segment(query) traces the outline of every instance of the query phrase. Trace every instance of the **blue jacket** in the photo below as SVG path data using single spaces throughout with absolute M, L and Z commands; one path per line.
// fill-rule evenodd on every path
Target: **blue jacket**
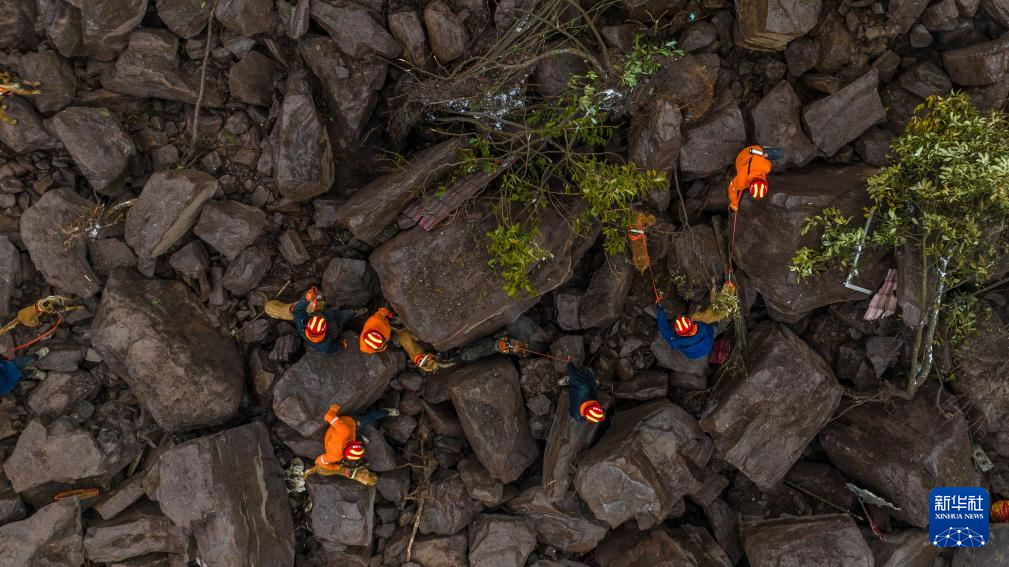
M 689 359 L 699 359 L 709 355 L 713 347 L 715 328 L 707 323 L 697 322 L 698 330 L 693 336 L 683 337 L 676 335 L 671 326 L 663 308 L 659 306 L 657 310 L 656 317 L 660 334 L 672 349 L 680 351 Z
M 12 391 L 22 378 L 22 370 L 12 361 L 0 359 L 0 395 L 8 394 Z
M 587 421 L 580 414 L 580 408 L 583 403 L 593 400 L 598 400 L 598 386 L 594 377 L 590 372 L 579 370 L 574 364 L 569 362 L 567 366 L 567 370 L 569 379 L 568 387 L 569 403 L 569 414 L 575 421 Z
M 303 338 L 305 336 L 305 332 L 309 319 L 314 315 L 321 315 L 327 322 L 326 335 L 322 342 L 316 343 L 306 340 L 308 348 L 325 353 L 342 352 L 343 348 L 340 344 L 339 337 L 343 330 L 344 325 L 353 318 L 353 311 L 333 308 L 317 313 L 308 314 L 307 309 L 310 302 L 302 297 L 295 305 L 292 312 L 294 325 Z

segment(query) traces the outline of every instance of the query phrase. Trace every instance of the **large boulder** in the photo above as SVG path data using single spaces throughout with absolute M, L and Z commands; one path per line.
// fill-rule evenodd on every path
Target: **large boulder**
M 378 92 L 385 83 L 387 64 L 378 58 L 369 58 L 358 60 L 343 55 L 332 38 L 312 35 L 302 38 L 298 43 L 298 48 L 312 72 L 320 81 L 327 109 L 335 119 L 335 127 L 332 131 L 341 133 L 340 141 L 336 144 L 338 148 L 352 143 L 356 144 L 362 135 L 378 100 Z
M 586 290 L 566 290 L 558 292 L 555 302 L 558 306 L 557 324 L 565 331 L 603 327 L 612 323 L 623 314 L 623 307 L 634 278 L 634 269 L 629 259 L 623 253 L 612 256 L 607 256 L 604 262 L 594 273 Z
M 236 414 L 242 396 L 244 377 L 243 362 L 233 343 L 215 329 L 203 306 L 182 282 L 144 279 L 132 270 L 119 269 L 109 277 L 91 331 L 91 344 L 109 366 L 128 383 L 138 399 L 148 410 L 161 428 L 174 432 L 217 424 Z
M 472 523 L 480 514 L 483 510 L 483 506 L 469 495 L 465 485 L 459 473 L 453 470 L 439 472 L 432 480 L 428 492 L 428 497 L 418 530 L 424 534 L 433 534 L 448 536 L 458 533 Z
M 54 502 L 43 507 L 30 517 L 24 520 L 0 526 L 0 565 L 7 567 L 75 567 L 84 564 L 83 534 L 79 504 L 75 499 L 69 499 L 59 502 Z
M 146 12 L 148 0 L 85 0 L 76 4 L 81 9 L 81 28 L 83 32 L 83 46 L 88 55 L 100 61 L 112 61 L 127 45 L 129 36 L 140 23 Z
M 180 68 L 178 57 L 178 38 L 167 30 L 141 29 L 131 34 L 128 48 L 118 58 L 111 72 L 102 77 L 102 85 L 111 91 L 146 98 L 157 98 L 178 101 L 194 105 L 200 93 L 200 77 L 197 68 Z M 214 77 L 208 77 L 205 81 L 202 104 L 208 107 L 222 106 L 225 97 L 222 87 Z
M 413 561 L 424 567 L 436 567 L 454 565 L 466 565 L 468 553 L 467 538 L 463 533 L 447 537 L 420 537 L 415 540 L 412 556 Z
M 740 221 L 736 233 L 734 258 L 738 265 L 750 278 L 752 286 L 761 294 L 776 319 L 786 322 L 795 322 L 816 308 L 838 302 L 865 299 L 864 294 L 844 288 L 842 284 L 848 273 L 832 269 L 819 277 L 800 282 L 788 268 L 797 249 L 807 246 L 815 249 L 820 246 L 821 234 L 818 229 L 802 235 L 803 224 L 809 216 L 820 214 L 825 207 L 836 207 L 845 215 L 853 218 L 852 227 L 861 226 L 865 207 L 869 204 L 865 181 L 877 170 L 865 165 L 832 166 L 815 164 L 800 170 L 770 177 L 768 197 L 758 203 L 745 198 L 740 207 Z M 883 279 L 885 268 L 870 252 L 860 259 L 860 276 L 855 282 L 866 288 L 876 289 Z
M 826 424 L 841 401 L 842 389 L 828 364 L 802 340 L 784 326 L 767 323 L 750 334 L 745 363 L 746 379 L 725 380 L 715 392 L 700 421 L 701 428 L 712 435 L 721 458 L 739 469 L 764 490 L 771 490 L 799 459 L 806 447 Z
M 629 135 L 629 158 L 641 168 L 667 172 L 677 167 L 681 142 L 681 131 L 682 115 L 678 105 L 666 99 L 655 99 L 646 108 L 644 112 L 635 116 Z
M 689 178 L 704 177 L 714 174 L 731 164 L 739 151 L 747 143 L 746 127 L 743 115 L 737 103 L 729 101 L 722 104 L 697 123 L 684 130 L 684 140 L 680 150 L 679 165 L 684 174 Z
M 179 444 L 165 451 L 145 481 L 145 490 L 149 498 L 157 502 L 166 516 L 195 537 L 201 558 L 209 565 L 232 567 L 252 565 L 293 565 L 294 559 L 295 535 L 284 479 L 284 472 L 274 455 L 267 427 L 259 421 Z
M 427 148 L 418 153 L 402 168 L 378 178 L 354 193 L 336 213 L 336 223 L 349 230 L 355 237 L 372 246 L 378 245 L 380 235 L 397 217 L 414 198 L 440 181 L 457 163 L 457 152 L 461 146 L 457 138 Z
M 52 130 L 62 143 L 87 180 L 98 193 L 114 196 L 120 192 L 126 180 L 130 158 L 137 153 L 132 141 L 125 129 L 112 115 L 109 111 L 103 108 L 70 107 L 56 114 L 51 121 Z
M 310 350 L 296 363 L 287 370 L 273 387 L 273 409 L 278 418 L 306 437 L 310 437 L 323 431 L 328 426 L 323 418 L 329 406 L 334 403 L 339 404 L 343 415 L 355 415 L 376 401 L 386 389 L 392 379 L 404 364 L 403 354 L 397 350 L 389 349 L 376 355 L 363 354 L 354 343 L 349 349 L 332 355 Z
M 329 136 L 317 112 L 311 95 L 306 93 L 290 93 L 284 97 L 274 129 L 276 140 L 274 147 L 274 174 L 278 192 L 295 201 L 302 201 L 328 191 L 334 182 L 334 167 Z
M 527 519 L 529 524 L 534 527 L 541 544 L 553 546 L 567 553 L 585 553 L 595 548 L 608 532 L 608 528 L 596 520 L 584 509 L 581 501 L 575 496 L 569 493 L 560 498 L 552 498 L 547 495 L 542 487 L 534 486 L 524 491 L 518 496 L 509 501 L 507 505 L 513 512 Z
M 176 35 L 182 38 L 187 39 L 199 34 L 207 25 L 209 11 L 212 5 L 196 0 L 156 0 L 156 8 L 159 19 Z
M 151 175 L 133 206 L 127 212 L 125 226 L 125 239 L 139 257 L 154 258 L 164 253 L 170 248 L 192 228 L 204 205 L 218 189 L 217 179 L 199 170 L 166 170 Z
M 498 514 L 483 514 L 469 527 L 469 567 L 522 567 L 536 546 L 536 536 L 533 529 L 525 519 Z
M 803 130 L 800 115 L 801 102 L 788 81 L 782 80 L 757 103 L 752 112 L 755 140 L 759 145 L 780 148 L 784 151 L 784 162 L 791 166 L 803 168 L 817 156 L 817 150 Z
M 416 67 L 423 68 L 427 65 L 430 52 L 425 31 L 419 15 L 412 8 L 388 14 L 388 22 L 389 30 L 393 36 L 403 47 L 403 58 Z
M 323 275 L 321 289 L 328 304 L 335 306 L 355 306 L 366 305 L 378 292 L 378 283 L 374 272 L 366 261 L 349 258 L 334 257 L 329 263 Z
M 953 82 L 959 85 L 968 86 L 986 85 L 997 82 L 1004 77 L 1009 70 L 1009 38 L 1002 38 L 989 41 L 977 43 L 964 47 L 943 52 L 943 63 Z
M 242 59 L 231 67 L 228 76 L 228 84 L 230 95 L 243 103 L 269 107 L 273 103 L 275 85 L 282 73 L 281 68 L 272 59 L 257 51 L 251 50 Z
M 203 209 L 193 232 L 202 240 L 224 255 L 229 261 L 233 260 L 259 237 L 267 223 L 266 215 L 262 210 L 231 200 L 211 201 Z
M 879 74 L 874 68 L 835 93 L 807 105 L 802 112 L 803 120 L 813 142 L 822 153 L 828 156 L 833 155 L 845 145 L 851 142 L 876 123 L 886 119 L 886 113 L 878 92 Z
M 362 5 L 344 0 L 312 0 L 310 8 L 312 17 L 337 43 L 342 52 L 356 59 L 363 59 L 377 55 L 393 60 L 400 55 L 402 48 L 383 26 L 378 22 L 369 9 Z
M 887 31 L 892 34 L 897 35 L 906 35 L 914 24 L 920 17 L 929 4 L 929 0 L 894 0 L 888 3 L 887 10 Z
M 156 505 L 146 501 L 131 508 L 113 519 L 90 523 L 87 529 L 84 540 L 85 554 L 90 561 L 102 563 L 113 563 L 153 553 L 169 553 L 179 555 L 186 555 L 189 549 L 189 537 L 187 533 L 162 514 Z
M 423 341 L 442 351 L 463 345 L 515 321 L 521 314 L 539 301 L 539 296 L 559 286 L 571 277 L 574 268 L 594 238 L 575 232 L 571 220 L 580 216 L 582 210 L 578 205 L 566 210 L 547 208 L 540 213 L 537 243 L 546 253 L 546 258 L 531 269 L 529 279 L 537 293 L 514 298 L 504 293 L 502 280 L 489 270 L 485 235 L 498 223 L 492 214 L 475 224 L 458 219 L 430 231 L 415 228 L 399 235 L 372 253 L 370 260 L 379 277 L 385 297 L 406 325 Z
M 40 40 L 34 29 L 35 22 L 38 15 L 37 3 L 32 0 L 10 0 L 0 4 L 0 49 L 5 50 L 15 49 L 26 50 L 32 49 Z
M 806 2 L 801 0 L 742 0 L 738 3 L 739 27 L 741 32 L 740 45 L 745 48 L 766 51 L 779 51 L 784 49 L 790 41 L 806 34 L 819 22 L 820 0 Z
M 9 97 L 4 100 L 5 114 L 15 122 L 0 121 L 0 141 L 16 154 L 26 154 L 42 150 L 54 150 L 60 148 L 60 143 L 45 126 L 42 119 L 29 102 L 22 97 Z
M 242 36 L 250 36 L 271 30 L 274 22 L 274 13 L 273 9 L 274 3 L 269 0 L 217 0 L 216 5 L 215 15 L 224 28 Z
M 42 274 L 46 281 L 58 291 L 69 293 L 84 298 L 90 297 L 99 291 L 98 279 L 86 257 L 86 239 L 76 239 L 67 246 L 67 236 L 59 229 L 72 226 L 92 205 L 69 189 L 55 189 L 46 192 L 39 200 L 22 214 L 20 222 L 20 234 L 35 266 Z
M 78 84 L 78 79 L 68 61 L 54 51 L 27 53 L 22 57 L 21 64 L 25 79 L 39 82 L 45 86 L 42 93 L 30 98 L 40 112 L 49 113 L 61 110 L 70 104 L 75 98 Z
M 978 486 L 978 479 L 974 469 L 967 423 L 962 414 L 954 408 L 937 409 L 928 395 L 920 395 L 911 401 L 895 402 L 886 406 L 879 404 L 863 404 L 844 412 L 821 433 L 819 440 L 830 459 L 845 476 L 860 486 L 884 498 L 900 510 L 887 510 L 895 518 L 921 528 L 927 527 L 929 515 L 929 492 L 937 486 Z
M 50 501 L 52 495 L 66 488 L 105 484 L 137 457 L 142 448 L 134 433 L 105 424 L 95 433 L 81 427 L 67 418 L 57 418 L 47 426 L 36 420 L 31 421 L 18 438 L 18 442 L 12 454 L 3 462 L 3 468 L 14 489 L 30 502 L 37 504 Z
M 504 483 L 514 482 L 538 456 L 538 448 L 529 431 L 526 410 L 519 381 L 519 376 L 513 364 L 507 358 L 495 357 L 459 368 L 446 378 L 450 384 L 451 397 L 462 427 L 474 453 L 490 475 Z
M 443 1 L 437 0 L 426 5 L 424 11 L 424 21 L 433 53 L 440 63 L 447 64 L 463 55 L 469 41 L 469 35 L 464 23 L 464 19 L 455 13 Z
M 645 533 L 628 530 L 616 532 L 599 546 L 594 554 L 601 567 L 633 567 L 647 565 L 651 567 L 677 567 L 689 565 L 693 567 L 731 567 L 733 563 L 705 529 L 691 525 L 684 525 L 674 530 L 655 529 Z
M 1009 352 L 1009 336 L 1004 332 L 1005 326 L 1001 317 L 994 309 L 979 319 L 976 335 L 958 349 L 958 358 L 961 362 L 956 374 L 957 378 L 952 384 L 953 389 L 967 401 L 971 412 L 977 417 L 977 424 L 983 430 L 993 434 L 1004 429 L 1009 415 L 1009 368 L 1005 364 L 1005 353 Z
M 325 545 L 369 546 L 372 542 L 372 532 L 374 525 L 374 509 L 376 489 L 352 480 L 336 476 L 328 477 L 314 475 L 306 482 L 312 502 L 310 516 L 313 535 Z
M 617 414 L 605 436 L 580 458 L 574 484 L 579 495 L 589 506 L 596 518 L 615 528 L 629 519 L 635 519 L 640 530 L 648 529 L 664 521 L 683 496 L 703 485 L 702 470 L 712 454 L 712 443 L 686 411 L 666 400 L 656 400 Z
M 872 566 L 875 562 L 873 556 L 853 519 L 846 515 L 831 515 L 771 520 L 745 525 L 742 530 L 747 559 L 752 567 L 775 567 L 785 565 L 801 565 L 805 567 L 832 567 L 842 565 Z

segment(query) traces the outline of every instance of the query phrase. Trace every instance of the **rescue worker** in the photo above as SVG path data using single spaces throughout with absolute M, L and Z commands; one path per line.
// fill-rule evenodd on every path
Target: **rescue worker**
M 295 303 L 292 311 L 293 321 L 297 330 L 307 341 L 308 347 L 313 350 L 325 353 L 332 353 L 339 352 L 347 348 L 346 339 L 340 339 L 344 326 L 354 318 L 354 311 L 332 308 L 318 312 L 319 304 L 322 298 L 317 288 L 313 286 L 307 291 L 305 295 Z
M 512 355 L 523 357 L 527 355 L 530 347 L 528 343 L 511 338 L 506 335 L 502 335 L 498 337 L 486 337 L 461 348 L 452 359 L 453 362 L 468 363 L 497 354 Z
M 421 371 L 431 373 L 443 368 L 448 368 L 454 366 L 454 363 L 443 362 L 439 361 L 435 355 L 427 352 L 420 344 L 416 337 L 409 330 L 403 329 L 396 329 L 395 336 L 395 340 L 407 354 L 409 358 Z
M 360 350 L 367 354 L 376 354 L 382 352 L 386 349 L 391 338 L 391 328 L 390 319 L 392 316 L 392 312 L 381 306 L 372 316 L 368 318 L 363 327 L 359 339 Z
M 27 371 L 33 379 L 41 380 L 45 378 L 45 374 L 38 370 L 30 367 L 46 356 L 49 352 L 49 347 L 43 347 L 37 351 L 34 355 L 27 355 L 10 360 L 4 359 L 0 359 L 0 395 L 4 395 L 13 391 L 24 375 L 23 371 Z
M 578 369 L 573 363 L 568 362 L 566 369 L 568 376 L 559 383 L 563 386 L 568 386 L 569 406 L 569 416 L 576 421 L 595 423 L 599 423 L 605 420 L 605 410 L 598 400 L 598 383 L 591 372 Z
M 314 470 L 306 471 L 306 476 L 312 472 L 323 474 L 341 474 L 351 479 L 360 480 L 356 477 L 363 472 L 371 473 L 359 464 L 365 453 L 365 446 L 357 437 L 357 429 L 371 424 L 385 418 L 400 415 L 396 408 L 384 408 L 372 411 L 358 417 L 339 416 L 340 404 L 332 404 L 325 415 L 325 419 L 330 425 L 325 436 L 325 452 L 316 458 Z
M 657 304 L 656 316 L 659 332 L 662 337 L 672 349 L 682 352 L 689 359 L 699 359 L 709 355 L 713 346 L 715 331 L 715 327 L 707 323 L 693 321 L 689 317 L 681 315 L 676 318 L 672 327 L 661 304 Z
M 764 198 L 768 190 L 767 175 L 771 172 L 772 166 L 771 162 L 783 159 L 783 151 L 777 148 L 765 148 L 755 145 L 745 148 L 737 154 L 735 162 L 735 174 L 728 188 L 729 206 L 732 211 L 737 211 L 743 191 L 748 191 L 753 199 L 759 200 Z
M 38 327 L 42 322 L 42 316 L 46 314 L 59 313 L 65 313 L 76 310 L 83 309 L 83 305 L 67 305 L 74 300 L 64 296 L 53 295 L 41 299 L 19 310 L 15 318 L 0 329 L 0 335 L 7 333 L 20 325 L 33 328 Z

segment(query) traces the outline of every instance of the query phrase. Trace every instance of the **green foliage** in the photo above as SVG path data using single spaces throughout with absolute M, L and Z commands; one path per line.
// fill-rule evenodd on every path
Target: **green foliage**
M 632 47 L 625 56 L 621 66 L 621 85 L 633 88 L 637 86 L 641 77 L 650 75 L 660 68 L 660 63 L 656 60 L 661 57 L 685 56 L 685 51 L 678 49 L 675 39 L 662 44 L 647 43 L 641 33 L 634 36 Z
M 955 349 L 965 344 L 977 335 L 979 321 L 982 316 L 990 316 L 991 307 L 982 307 L 976 296 L 968 294 L 961 294 L 948 302 L 943 312 L 943 321 L 946 327 L 950 346 Z
M 504 292 L 513 297 L 518 297 L 523 291 L 534 295 L 536 291 L 529 279 L 529 273 L 537 263 L 553 256 L 537 244 L 538 228 L 527 229 L 515 222 L 500 222 L 495 229 L 486 234 L 489 240 L 488 249 L 490 257 L 488 264 L 500 274 L 504 281 Z
M 594 219 L 601 224 L 604 237 L 604 250 L 611 255 L 624 251 L 626 245 L 625 230 L 634 220 L 632 205 L 648 196 L 652 191 L 665 189 L 667 182 L 665 175 L 654 171 L 640 171 L 635 164 L 614 164 L 589 157 L 575 159 L 571 161 L 573 179 L 577 187 L 575 191 L 590 205 L 584 214 L 584 220 L 590 222 Z
M 825 208 L 820 214 L 806 218 L 800 234 L 805 235 L 815 229 L 822 229 L 819 249 L 804 247 L 797 250 L 788 269 L 801 281 L 820 274 L 833 267 L 848 268 L 857 246 L 864 236 L 863 230 L 849 227 L 852 217 L 847 217 L 836 207 Z

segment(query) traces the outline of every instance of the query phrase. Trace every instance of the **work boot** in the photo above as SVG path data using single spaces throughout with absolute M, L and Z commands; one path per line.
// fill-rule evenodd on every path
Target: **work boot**
M 42 347 L 42 348 L 38 350 L 35 354 L 35 355 L 37 359 L 41 359 L 48 355 L 50 352 L 50 348 L 48 347 Z
M 566 376 L 558 380 L 558 386 L 565 386 L 569 385 L 569 378 L 570 377 Z
M 394 408 L 382 408 L 388 413 L 388 417 L 393 417 L 398 416 L 400 415 L 400 411 L 398 409 Z

